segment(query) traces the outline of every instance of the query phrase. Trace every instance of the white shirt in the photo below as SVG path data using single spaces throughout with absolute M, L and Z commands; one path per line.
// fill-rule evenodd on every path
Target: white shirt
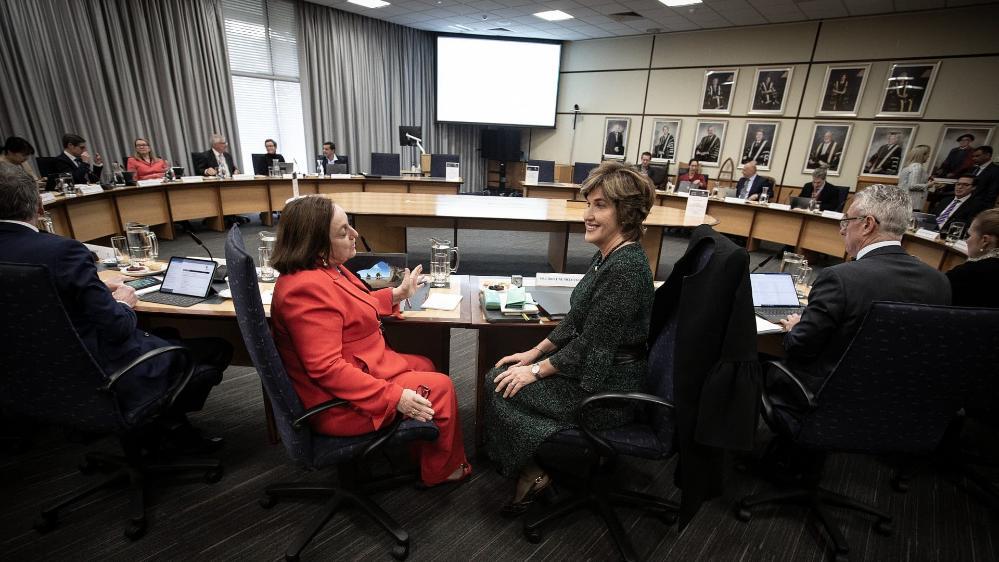
M 976 177 L 982 172 L 990 165 L 993 163 L 989 161 L 985 163 L 979 166 L 978 166 L 977 170 L 975 174 Z
M 77 156 L 73 156 L 72 154 L 67 151 L 64 150 L 64 153 L 70 160 L 73 163 L 74 167 L 78 167 L 79 165 L 77 162 Z
M 901 246 L 901 241 L 891 240 L 893 241 L 885 241 L 873 243 L 868 245 L 863 248 L 857 253 L 856 260 L 863 258 L 867 254 L 872 251 L 879 248 L 891 246 Z
M 741 198 L 748 198 L 750 192 L 755 182 L 757 176 L 755 174 L 747 179 L 745 184 L 745 195 L 737 194 L 736 195 Z
M 39 232 L 39 229 L 35 225 L 25 222 L 21 221 L 1 219 L 0 223 L 7 223 L 20 225 L 26 227 L 35 231 L 35 232 Z

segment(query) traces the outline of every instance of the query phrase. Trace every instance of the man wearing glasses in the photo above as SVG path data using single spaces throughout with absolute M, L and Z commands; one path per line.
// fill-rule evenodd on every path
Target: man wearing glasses
M 949 305 L 951 297 L 949 283 L 945 275 L 905 252 L 900 242 L 911 217 L 911 200 L 907 192 L 897 187 L 877 184 L 858 192 L 840 224 L 840 234 L 844 237 L 847 254 L 855 260 L 824 268 L 819 274 L 810 292 L 808 304 L 801 315 L 791 315 L 781 322 L 787 332 L 783 344 L 789 368 L 811 393 L 817 393 L 858 331 L 870 304 L 875 301 Z M 806 407 L 802 402 L 790 398 L 785 402 L 774 405 L 783 413 L 796 418 Z M 779 392 L 787 382 L 768 373 L 767 387 L 783 396 L 798 396 L 796 392 Z

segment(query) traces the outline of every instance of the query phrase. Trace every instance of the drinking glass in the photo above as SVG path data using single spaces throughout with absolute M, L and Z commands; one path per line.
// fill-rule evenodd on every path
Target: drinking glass
M 111 239 L 111 243 L 117 263 L 118 268 L 127 267 L 131 264 L 129 248 L 127 238 L 126 236 L 113 236 Z
M 797 294 L 800 296 L 804 296 L 811 285 L 811 278 L 813 270 L 808 264 L 807 260 L 801 262 L 796 274 L 794 276 L 794 280 Z
M 317 169 L 318 173 L 321 177 L 325 175 L 325 171 L 323 166 L 323 162 L 321 159 L 317 159 Z
M 763 187 L 759 197 L 758 202 L 762 205 L 767 205 L 769 201 L 769 190 L 765 187 Z
M 259 246 L 258 251 L 259 279 L 263 282 L 274 282 L 275 280 L 274 269 L 271 260 L 272 253 L 270 248 L 266 246 Z
M 805 259 L 803 255 L 794 253 L 789 251 L 785 251 L 782 257 L 779 268 L 779 273 L 788 273 L 794 275 L 801 266 Z
M 962 239 L 965 227 L 965 223 L 961 222 L 955 222 L 950 225 L 947 233 L 946 238 L 947 243 L 953 244 Z
M 54 224 L 50 213 L 46 211 L 39 218 L 39 226 L 46 232 L 53 234 L 55 234 Z
M 808 211 L 812 213 L 821 213 L 821 208 L 820 204 L 818 200 L 814 198 L 809 200 L 808 207 Z
M 262 231 L 258 233 L 258 235 L 261 245 L 266 246 L 272 253 L 276 244 L 277 236 L 276 232 L 270 231 Z
M 914 217 L 909 219 L 908 231 L 912 233 L 916 232 L 918 223 L 916 219 Z

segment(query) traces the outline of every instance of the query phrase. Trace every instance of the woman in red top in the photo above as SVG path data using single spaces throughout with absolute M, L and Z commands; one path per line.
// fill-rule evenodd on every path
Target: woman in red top
M 126 165 L 128 171 L 134 172 L 136 180 L 155 179 L 163 178 L 167 169 L 168 165 L 165 160 L 155 157 L 147 140 L 143 138 L 137 138 L 134 142 L 134 147 L 135 153 L 128 158 Z
M 274 267 L 281 273 L 274 290 L 271 311 L 273 333 L 276 345 L 297 393 L 306 409 L 335 398 L 350 401 L 351 408 L 333 408 L 314 417 L 312 425 L 317 432 L 338 436 L 354 436 L 376 431 L 400 415 L 423 421 L 434 421 L 440 431 L 437 441 L 417 443 L 423 483 L 430 485 L 463 479 L 471 473 L 463 448 L 455 391 L 449 376 L 436 372 L 433 363 L 423 356 L 397 353 L 388 347 L 382 334 L 379 317 L 398 313 L 398 303 L 415 293 L 422 265 L 410 272 L 407 268 L 401 286 L 371 291 L 342 264 L 355 255 L 356 232 L 348 223 L 346 211 L 324 196 L 306 196 L 284 206 L 274 253 Z M 416 391 L 422 386 L 430 389 L 426 399 Z
M 678 184 L 683 181 L 687 181 L 691 183 L 691 188 L 696 189 L 707 189 L 708 181 L 707 176 L 701 173 L 701 167 L 699 161 L 695 160 L 691 160 L 688 164 L 688 169 L 686 174 L 681 175 L 678 179 Z

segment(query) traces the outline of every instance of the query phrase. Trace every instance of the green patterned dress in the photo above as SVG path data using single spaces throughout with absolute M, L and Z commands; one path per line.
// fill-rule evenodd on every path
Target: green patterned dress
M 595 254 L 585 275 L 571 293 L 571 310 L 547 338 L 559 348 L 546 356 L 558 371 L 557 375 L 548 376 L 523 388 L 512 398 L 503 398 L 501 393 L 496 393 L 493 379 L 507 367 L 492 369 L 486 376 L 487 399 L 486 424 L 487 447 L 490 458 L 498 464 L 502 475 L 515 478 L 532 459 L 540 444 L 554 433 L 573 426 L 579 403 L 588 396 L 602 391 L 636 391 L 643 387 L 647 371 L 646 360 L 615 365 L 615 353 L 620 349 L 644 349 L 647 340 L 654 292 L 651 269 L 641 244 L 631 243 L 612 252 L 604 263 L 600 264 L 600 252 Z M 631 411 L 617 408 L 591 408 L 588 413 L 589 420 L 598 427 L 611 427 L 628 422 Z

